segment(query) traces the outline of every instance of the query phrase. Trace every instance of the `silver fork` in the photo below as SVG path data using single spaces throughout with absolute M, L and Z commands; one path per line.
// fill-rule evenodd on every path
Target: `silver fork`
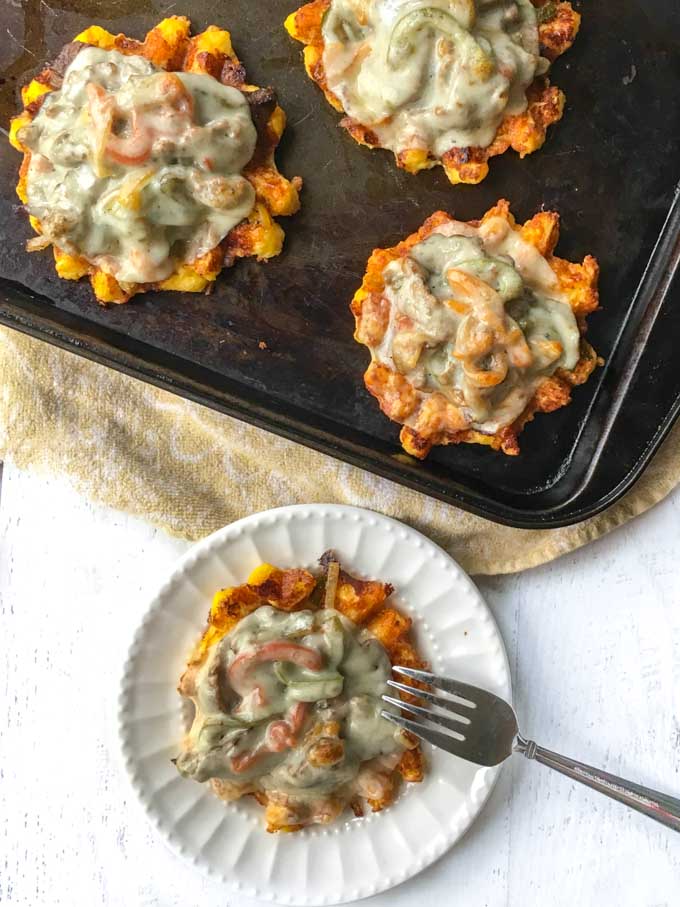
M 447 752 L 483 766 L 497 765 L 516 752 L 545 765 L 675 830 L 680 832 L 680 800 L 621 778 L 546 749 L 523 737 L 519 730 L 516 715 L 511 706 L 499 697 L 478 687 L 419 670 L 396 666 L 393 670 L 408 678 L 423 682 L 448 694 L 444 696 L 390 679 L 388 685 L 398 691 L 409 693 L 432 704 L 435 708 L 428 708 L 385 695 L 382 700 L 416 717 L 408 718 L 387 710 L 382 711 L 383 717 Z

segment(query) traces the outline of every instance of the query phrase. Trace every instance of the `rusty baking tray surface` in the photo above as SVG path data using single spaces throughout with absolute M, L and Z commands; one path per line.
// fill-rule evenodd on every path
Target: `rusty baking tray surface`
M 276 86 L 290 123 L 278 156 L 282 172 L 305 178 L 302 212 L 282 222 L 287 234 L 283 256 L 265 265 L 243 261 L 222 275 L 212 296 L 153 294 L 124 306 L 101 308 L 93 303 L 89 285 L 57 280 L 49 253 L 27 255 L 22 248 L 30 233 L 25 216 L 17 212 L 14 185 L 20 156 L 2 142 L 0 181 L 0 318 L 1 322 L 499 522 L 529 528 L 569 525 L 601 510 L 622 495 L 639 476 L 680 411 L 680 369 L 676 366 L 680 327 L 680 293 L 676 273 L 680 250 L 680 204 L 674 200 L 680 154 L 679 56 L 680 8 L 663 0 L 582 5 L 584 25 L 573 49 L 554 65 L 553 81 L 567 92 L 567 109 L 542 150 L 522 161 L 511 153 L 493 160 L 489 177 L 479 187 L 451 187 L 438 170 L 413 176 L 395 170 L 390 154 L 361 149 L 337 126 L 338 118 L 303 72 L 299 45 L 287 37 L 281 24 L 295 2 L 236 0 L 222 6 L 196 0 L 185 7 L 173 6 L 172 12 L 190 14 L 195 30 L 212 23 L 228 26 L 253 82 Z M 607 362 L 564 410 L 536 418 L 521 435 L 522 454 L 514 459 L 471 445 L 439 449 L 421 464 L 399 454 L 398 427 L 384 418 L 361 384 L 368 354 L 352 340 L 353 320 L 347 308 L 373 246 L 393 244 L 439 207 L 464 220 L 477 217 L 499 197 L 508 197 L 519 220 L 543 207 L 561 211 L 563 228 L 558 253 L 575 260 L 590 252 L 600 260 L 602 311 L 590 317 L 589 338 Z M 5 0 L 2 8 L 8 36 L 0 49 L 2 125 L 17 108 L 18 88 L 81 29 L 92 22 L 139 37 L 165 14 L 167 3 L 85 0 L 29 0 L 18 6 Z

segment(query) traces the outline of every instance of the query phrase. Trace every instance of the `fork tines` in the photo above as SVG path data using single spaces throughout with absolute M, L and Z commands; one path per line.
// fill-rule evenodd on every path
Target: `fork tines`
M 476 708 L 475 703 L 478 695 L 481 691 L 478 687 L 428 672 L 423 670 L 404 667 L 397 665 L 393 667 L 393 671 L 432 686 L 435 686 L 444 691 L 467 702 L 469 707 Z
M 450 753 L 484 765 L 496 764 L 498 760 L 489 761 L 483 747 L 479 747 L 479 726 L 472 721 L 477 705 L 476 701 L 483 692 L 479 688 L 425 671 L 395 665 L 393 671 L 408 678 L 437 688 L 448 695 L 443 696 L 431 691 L 390 679 L 386 682 L 392 689 L 409 694 L 422 702 L 433 704 L 430 708 L 387 695 L 382 696 L 383 701 L 409 715 L 400 714 L 392 709 L 384 709 L 381 714 L 384 718 L 411 732 L 418 737 Z

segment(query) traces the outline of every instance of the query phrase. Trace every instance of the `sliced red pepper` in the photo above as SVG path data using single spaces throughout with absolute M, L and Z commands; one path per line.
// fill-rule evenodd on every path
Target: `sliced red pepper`
M 193 118 L 194 108 L 194 104 L 193 97 L 177 74 L 173 73 L 166 73 L 160 82 L 160 90 L 164 103 L 167 103 L 176 110 Z
M 268 726 L 265 739 L 270 752 L 280 752 L 295 745 L 297 733 L 301 730 L 308 712 L 309 704 L 301 702 L 294 705 L 286 719 L 273 722 Z
M 287 661 L 312 671 L 319 671 L 323 665 L 321 654 L 317 651 L 305 646 L 285 641 L 274 641 L 265 644 L 251 651 L 238 655 L 231 664 L 228 670 L 230 682 L 234 690 L 242 694 L 242 689 L 246 674 L 249 669 L 257 664 L 270 661 Z
M 154 136 L 152 130 L 143 124 L 137 112 L 133 110 L 131 116 L 131 134 L 125 138 L 111 135 L 106 144 L 106 154 L 119 163 L 130 165 L 142 163 L 149 159 Z
M 250 753 L 242 753 L 232 758 L 231 763 L 232 769 L 236 774 L 247 770 L 260 759 L 269 753 L 279 753 L 295 745 L 297 735 L 303 726 L 309 710 L 309 704 L 301 702 L 295 704 L 291 709 L 286 719 L 274 721 L 268 725 L 263 743 Z
M 298 644 L 286 641 L 275 641 L 264 644 L 259 650 L 259 657 L 261 661 L 288 661 L 312 671 L 319 671 L 323 665 L 322 655 L 317 650 Z
M 103 87 L 98 84 L 90 81 L 86 86 L 86 92 L 88 100 L 88 106 L 93 125 L 96 132 L 101 133 L 105 133 L 109 130 L 115 106 L 115 99 Z
M 146 123 L 138 111 L 133 109 L 130 115 L 131 123 L 130 136 L 122 137 L 111 134 L 113 119 L 116 109 L 115 97 L 107 92 L 104 88 L 96 83 L 91 82 L 86 85 L 89 109 L 95 131 L 105 142 L 105 152 L 112 160 L 125 165 L 138 165 L 149 159 L 153 142 L 156 136 L 156 130 Z M 159 105 L 171 112 L 170 120 L 180 114 L 191 122 L 194 110 L 193 98 L 181 80 L 175 74 L 166 73 L 161 81 Z
M 249 769 L 252 765 L 266 754 L 267 751 L 259 748 L 251 752 L 242 753 L 236 756 L 232 757 L 231 762 L 232 771 L 236 773 L 240 773 Z
M 290 725 L 284 720 L 279 720 L 270 723 L 267 728 L 265 740 L 267 749 L 271 752 L 278 753 L 290 748 L 294 742 L 294 738 L 292 734 Z
M 306 702 L 298 702 L 291 709 L 288 719 L 288 723 L 294 736 L 301 730 L 307 716 L 310 706 L 310 704 Z

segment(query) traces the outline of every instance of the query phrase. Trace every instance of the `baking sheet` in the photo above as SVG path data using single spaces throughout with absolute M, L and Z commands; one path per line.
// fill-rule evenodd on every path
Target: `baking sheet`
M 149 294 L 123 306 L 97 307 L 88 283 L 66 283 L 55 277 L 50 252 L 27 255 L 22 246 L 31 233 L 13 190 L 20 156 L 3 142 L 0 152 L 0 320 L 496 520 L 522 526 L 563 525 L 592 514 L 620 495 L 640 472 L 678 413 L 680 374 L 674 363 L 680 316 L 676 283 L 678 215 L 671 212 L 680 158 L 680 64 L 680 8 L 662 1 L 577 5 L 585 18 L 574 47 L 553 65 L 552 80 L 568 94 L 564 119 L 550 130 L 545 148 L 522 161 L 512 152 L 492 160 L 490 175 L 481 185 L 452 187 L 439 169 L 413 176 L 396 169 L 391 154 L 359 148 L 338 126 L 339 118 L 303 72 L 300 47 L 281 27 L 294 2 L 238 0 L 220 6 L 196 0 L 187 8 L 160 2 L 50 2 L 31 0 L 18 6 L 5 0 L 2 8 L 8 36 L 0 48 L 0 112 L 5 123 L 18 106 L 18 88 L 80 30 L 92 22 L 139 38 L 166 14 L 190 14 L 195 32 L 212 23 L 228 27 L 252 82 L 276 87 L 290 123 L 277 156 L 281 171 L 305 179 L 300 213 L 280 221 L 287 233 L 283 255 L 265 264 L 243 260 L 221 275 L 213 295 Z M 514 459 L 470 444 L 438 449 L 422 464 L 400 454 L 397 426 L 384 417 L 361 383 L 368 352 L 352 341 L 353 319 L 347 307 L 373 247 L 394 244 L 440 207 L 462 219 L 478 217 L 501 196 L 509 199 L 515 216 L 524 220 L 542 207 L 562 213 L 562 234 L 557 253 L 575 260 L 591 252 L 601 261 L 601 311 L 590 317 L 589 339 L 609 364 L 576 391 L 571 407 L 537 419 L 521 434 L 522 455 Z

